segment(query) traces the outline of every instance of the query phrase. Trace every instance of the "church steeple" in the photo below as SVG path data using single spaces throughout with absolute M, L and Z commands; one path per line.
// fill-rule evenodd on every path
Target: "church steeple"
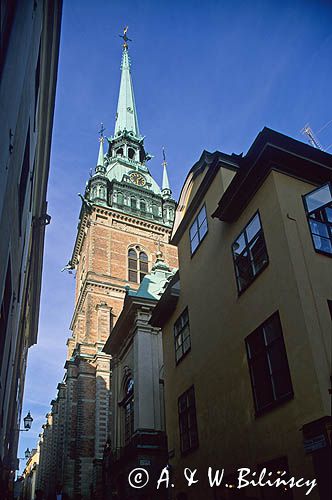
M 117 110 L 114 135 L 116 137 L 125 131 L 130 132 L 137 138 L 140 137 L 133 87 L 131 75 L 129 54 L 127 41 L 130 40 L 127 36 L 128 26 L 124 30 L 124 35 L 121 35 L 124 40 L 121 67 L 121 79 Z

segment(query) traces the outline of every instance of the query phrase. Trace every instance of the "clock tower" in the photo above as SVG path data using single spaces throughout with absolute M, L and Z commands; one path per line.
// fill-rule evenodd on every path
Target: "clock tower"
M 120 88 L 114 133 L 111 137 L 105 137 L 103 126 L 100 132 L 99 151 L 94 171 L 87 183 L 82 202 L 76 239 L 72 256 L 67 267 L 76 271 L 76 284 L 75 305 L 71 326 L 72 334 L 67 343 L 68 349 L 65 378 L 61 388 L 61 397 L 66 424 L 62 430 L 60 457 L 62 461 L 51 480 L 63 485 L 63 491 L 71 498 L 89 499 L 92 493 L 95 499 L 100 498 L 101 468 L 104 448 L 109 438 L 111 425 L 110 404 L 110 356 L 102 351 L 122 309 L 125 295 L 138 288 L 145 275 L 149 274 L 161 252 L 167 265 L 172 269 L 177 268 L 177 249 L 169 244 L 176 205 L 169 185 L 165 157 L 163 164 L 162 187 L 152 177 L 147 165 L 151 157 L 145 150 L 144 137 L 140 134 L 131 74 L 131 67 L 125 31 L 122 56 Z M 51 489 L 51 482 L 44 487 Z

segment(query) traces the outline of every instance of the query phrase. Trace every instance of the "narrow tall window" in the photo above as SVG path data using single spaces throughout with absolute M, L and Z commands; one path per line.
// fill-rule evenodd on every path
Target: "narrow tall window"
M 140 209 L 142 212 L 146 212 L 146 204 L 145 200 L 140 200 Z
M 137 252 L 135 248 L 131 248 L 128 252 L 128 280 L 134 283 L 141 282 L 146 274 L 148 274 L 149 269 L 148 268 L 148 257 L 146 253 L 142 251 Z
M 207 233 L 208 229 L 206 210 L 205 204 L 201 209 L 191 226 L 189 232 L 190 236 L 191 254 L 193 254 L 196 250 Z
M 131 248 L 128 252 L 128 278 L 130 282 L 138 283 L 137 282 L 137 254 L 135 250 Z
M 148 257 L 145 252 L 140 252 L 139 257 L 139 270 L 140 282 L 142 281 L 144 277 L 148 272 Z
M 124 432 L 125 444 L 128 444 L 134 431 L 134 382 L 131 377 L 126 383 L 125 390 L 125 399 L 123 404 L 124 406 Z
M 272 407 L 292 397 L 293 391 L 285 346 L 284 342 L 279 314 L 275 313 L 252 333 L 245 339 L 246 345 L 248 362 L 249 366 L 256 413 L 259 413 Z
M 177 320 L 174 325 L 174 332 L 175 352 L 176 364 L 184 357 L 186 353 L 190 351 L 191 345 L 189 322 L 188 308 L 186 308 Z
M 179 429 L 180 431 L 180 441 L 181 453 L 185 454 L 197 448 L 199 443 L 198 442 L 198 435 L 196 414 L 195 397 L 194 386 L 193 386 L 185 392 L 179 397 L 178 402 Z
M 10 306 L 12 295 L 12 288 L 11 267 L 11 263 L 10 258 L 7 267 L 3 296 L 0 308 L 0 366 L 2 366 L 2 363 L 5 346 L 7 329 L 10 311 Z
M 131 203 L 131 209 L 136 210 L 137 208 L 137 201 L 135 197 L 131 197 L 130 201 Z
M 22 165 L 20 178 L 18 190 L 19 204 L 19 216 L 20 234 L 21 230 L 23 211 L 26 194 L 26 191 L 29 173 L 30 147 L 30 127 L 29 125 L 27 134 L 24 155 Z
M 332 191 L 331 184 L 328 183 L 316 189 L 303 197 L 310 229 L 315 250 L 320 253 L 331 256 L 332 254 Z
M 124 196 L 122 192 L 118 192 L 117 197 L 117 204 L 119 205 L 123 205 L 124 203 Z
M 265 268 L 268 263 L 268 257 L 266 245 L 260 219 L 259 213 L 257 212 L 232 245 L 232 249 L 236 275 L 237 284 L 239 293 L 243 292 L 251 283 L 258 274 Z

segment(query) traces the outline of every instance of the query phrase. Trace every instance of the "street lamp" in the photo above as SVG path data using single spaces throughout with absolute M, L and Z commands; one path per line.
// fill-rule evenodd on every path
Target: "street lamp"
M 27 431 L 31 429 L 31 424 L 32 426 L 33 419 L 31 415 L 30 410 L 28 413 L 24 419 L 23 418 L 24 424 L 24 429 L 21 430 Z

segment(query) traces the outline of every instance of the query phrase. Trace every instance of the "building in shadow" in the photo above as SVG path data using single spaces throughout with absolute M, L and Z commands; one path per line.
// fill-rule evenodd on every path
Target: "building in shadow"
M 37 342 L 37 337 L 45 229 L 50 220 L 47 210 L 46 198 L 57 72 L 62 4 L 62 0 L 19 0 L 3 0 L 0 9 L 0 229 L 0 452 L 0 499 L 12 494 L 14 474 L 18 467 L 17 452 L 28 348 Z

